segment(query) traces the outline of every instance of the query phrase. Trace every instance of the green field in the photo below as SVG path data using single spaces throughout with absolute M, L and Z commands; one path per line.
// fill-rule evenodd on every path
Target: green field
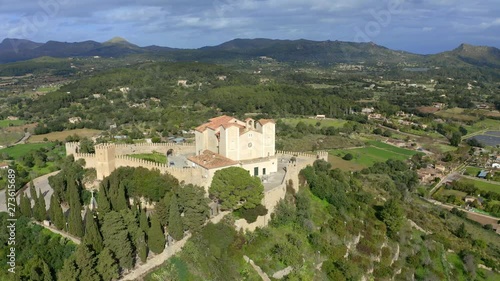
M 385 150 L 399 154 L 406 155 L 409 157 L 413 156 L 414 155 L 418 153 L 415 151 L 401 148 L 378 141 L 371 141 L 370 140 L 369 145 Z
M 0 145 L 5 146 L 11 145 L 20 140 L 24 135 L 24 133 L 22 132 L 12 132 L 0 129 Z
M 283 122 L 287 124 L 295 127 L 298 123 L 302 121 L 303 122 L 307 125 L 311 125 L 315 126 L 317 122 L 320 122 L 321 126 L 319 127 L 328 127 L 332 126 L 338 128 L 339 128 L 343 127 L 346 122 L 347 124 L 347 120 L 333 119 L 326 119 L 322 120 L 309 118 L 284 118 L 286 119 L 281 119 Z
M 500 183 L 498 182 L 490 182 L 481 180 L 463 179 L 461 180 L 463 181 L 472 182 L 476 188 L 477 188 L 486 192 L 491 191 L 495 192 L 500 193 Z
M 16 159 L 22 156 L 28 152 L 30 151 L 37 150 L 41 148 L 48 148 L 50 149 L 54 147 L 54 143 L 34 143 L 30 144 L 21 144 L 14 146 L 2 149 L 0 149 L 0 155 L 1 153 L 5 153 L 7 154 L 14 159 Z
M 482 170 L 484 169 L 477 167 L 468 166 L 467 168 L 466 166 L 465 172 L 467 175 L 472 176 L 477 176 L 478 173 Z
M 348 153 L 352 154 L 355 157 L 350 161 L 345 161 L 352 163 L 353 166 L 369 167 L 370 166 L 377 162 L 384 162 L 389 159 L 401 160 L 403 161 L 409 159 L 413 155 L 417 154 L 418 152 L 401 148 L 396 147 L 380 142 L 374 141 L 370 141 L 367 147 L 351 149 L 341 149 L 331 150 L 330 153 L 333 156 L 338 157 L 342 157 Z
M 0 128 L 3 128 L 13 126 L 20 126 L 25 124 L 25 121 L 23 120 L 10 120 L 4 119 L 6 120 L 0 120 Z
M 167 163 L 167 159 L 165 155 L 160 153 L 153 153 L 149 154 L 135 154 L 127 155 L 134 158 L 141 159 L 158 163 L 165 164 Z

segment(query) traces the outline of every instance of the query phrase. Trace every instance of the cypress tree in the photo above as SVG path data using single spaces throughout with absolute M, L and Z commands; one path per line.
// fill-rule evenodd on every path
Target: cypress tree
M 98 193 L 97 200 L 98 212 L 103 218 L 105 214 L 111 211 L 111 207 L 109 199 L 107 190 L 104 185 L 104 181 L 100 186 L 99 192 Z
M 121 215 L 125 224 L 127 231 L 132 243 L 133 247 L 137 247 L 136 242 L 136 237 L 137 231 L 139 228 L 139 224 L 136 212 L 132 210 L 128 209 L 124 209 L 119 212 Z
M 95 252 L 93 250 L 91 245 L 85 244 L 81 244 L 78 248 L 75 253 L 75 257 L 76 263 L 81 271 L 79 276 L 80 280 L 96 281 L 100 281 L 99 275 L 96 270 L 97 260 Z
M 39 194 L 36 201 L 35 202 L 35 213 L 34 211 L 35 219 L 38 221 L 42 221 L 46 219 L 47 218 L 47 214 L 45 200 L 43 194 L 42 195 L 40 188 L 39 190 Z
M 43 262 L 43 266 L 42 270 L 44 278 L 43 281 L 52 281 L 55 279 L 53 279 L 51 271 L 49 267 L 46 263 L 42 261 Z
M 199 231 L 202 227 L 204 223 L 208 218 L 210 213 L 208 203 L 209 203 L 209 199 L 205 197 L 205 192 L 204 188 L 190 184 L 183 187 L 182 191 L 179 195 L 179 201 L 182 208 L 184 212 L 184 216 L 182 217 L 182 221 L 185 228 L 193 232 Z
M 97 253 L 100 253 L 103 247 L 103 240 L 96 221 L 95 222 L 94 213 L 89 210 L 86 212 L 85 219 L 85 234 L 83 239 L 83 243 L 91 245 L 93 250 Z
M 31 204 L 30 200 L 27 196 L 26 193 L 23 193 L 20 200 L 20 206 L 21 214 L 26 217 L 31 218 L 32 214 Z
M 98 260 L 96 269 L 103 281 L 108 281 L 115 280 L 119 278 L 119 269 L 118 264 L 112 253 L 109 249 L 105 247 L 98 256 Z
M 55 227 L 61 230 L 63 230 L 65 225 L 65 221 L 63 211 L 59 201 L 55 193 L 53 193 L 51 197 L 50 205 L 49 210 L 49 214 L 52 222 Z
M 169 211 L 169 218 L 168 231 L 171 237 L 176 240 L 181 240 L 183 237 L 183 229 L 182 220 L 179 211 L 179 205 L 178 207 L 177 199 L 175 195 L 173 195 L 172 198 Z
M 162 253 L 165 247 L 165 236 L 163 232 L 162 228 L 156 215 L 154 213 L 151 217 L 151 226 L 148 232 L 148 243 L 149 249 L 153 252 L 157 254 Z
M 37 201 L 37 195 L 36 191 L 33 181 L 34 180 L 30 180 L 29 187 L 30 191 L 30 195 L 31 201 L 32 199 L 35 204 Z
M 81 270 L 78 267 L 75 260 L 75 256 L 69 256 L 71 257 L 65 260 L 64 259 L 64 264 L 62 268 L 59 272 L 58 275 L 58 280 L 77 281 L 82 279 L 79 279 L 79 278 Z
M 140 215 L 140 228 L 141 228 L 143 232 L 147 232 L 149 229 L 149 222 L 145 209 L 141 208 Z
M 84 233 L 82 217 L 81 216 L 81 205 L 78 194 L 76 190 L 76 186 L 72 186 L 71 190 L 69 191 L 70 199 L 70 212 L 68 220 L 69 228 L 69 232 L 74 235 L 78 237 L 82 237 Z
M 162 226 L 164 226 L 168 225 L 169 213 L 170 205 L 171 203 L 172 193 L 167 193 L 156 205 L 155 207 L 155 211 Z
M 147 261 L 148 251 L 148 249 L 146 241 L 146 237 L 145 233 L 142 229 L 138 229 L 137 231 L 136 238 L 137 252 L 141 261 L 144 263 Z
M 132 268 L 133 264 L 133 254 L 132 243 L 129 238 L 129 234 L 125 223 L 123 218 L 120 213 L 115 211 L 111 211 L 104 216 L 104 221 L 101 230 L 104 242 L 104 246 L 112 250 L 115 256 L 119 263 L 120 267 L 125 268 Z
M 127 199 L 125 193 L 125 188 L 122 183 L 120 183 L 117 190 L 115 190 L 112 194 L 111 201 L 113 210 L 118 211 L 125 209 L 128 209 L 128 204 Z

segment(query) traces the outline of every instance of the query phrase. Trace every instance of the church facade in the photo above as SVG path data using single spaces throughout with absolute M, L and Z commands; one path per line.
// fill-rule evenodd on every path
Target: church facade
M 253 176 L 264 176 L 271 173 L 277 172 L 278 163 L 275 153 L 275 121 L 266 119 L 255 120 L 248 118 L 244 121 L 228 116 L 220 116 L 211 119 L 206 123 L 197 127 L 195 131 L 196 155 L 188 158 L 192 165 L 204 168 L 207 172 L 207 177 L 211 179 L 215 171 L 228 167 L 236 166 L 244 168 Z

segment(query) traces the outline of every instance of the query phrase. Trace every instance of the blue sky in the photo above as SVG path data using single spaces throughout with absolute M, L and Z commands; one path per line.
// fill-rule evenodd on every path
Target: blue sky
M 209 45 L 216 45 L 235 38 L 307 39 L 316 40 L 371 41 L 389 48 L 427 54 L 453 49 L 462 43 L 500 47 L 500 0 L 350 0 L 346 1 L 328 0 L 23 0 L 1 0 L 0 5 L 0 38 L 22 38 L 40 42 L 51 40 L 71 42 L 87 40 L 104 41 L 116 36 L 124 37 L 129 41 L 141 46 L 156 45 L 185 48 L 196 48 Z

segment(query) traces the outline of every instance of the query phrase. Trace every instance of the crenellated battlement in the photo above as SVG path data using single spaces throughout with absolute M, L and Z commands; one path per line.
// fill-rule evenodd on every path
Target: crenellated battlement
M 328 152 L 324 151 L 318 151 L 317 154 L 315 154 L 304 152 L 300 152 L 286 151 L 278 150 L 277 149 L 276 154 L 287 155 L 291 155 L 296 157 L 300 157 L 315 158 L 315 159 L 319 157 L 319 158 L 323 158 L 325 155 L 328 156 Z
M 96 154 L 86 153 L 78 153 L 74 154 L 75 159 L 84 158 L 95 158 L 96 156 Z
M 133 144 L 115 144 L 116 147 L 128 147 L 139 146 L 158 147 L 166 147 L 164 146 L 171 147 L 179 146 L 192 147 L 196 146 L 194 144 L 186 143 L 178 143 L 180 144 L 172 143 L 135 143 Z
M 95 145 L 95 148 L 96 150 L 101 149 L 114 148 L 116 145 L 112 143 L 102 143 Z

